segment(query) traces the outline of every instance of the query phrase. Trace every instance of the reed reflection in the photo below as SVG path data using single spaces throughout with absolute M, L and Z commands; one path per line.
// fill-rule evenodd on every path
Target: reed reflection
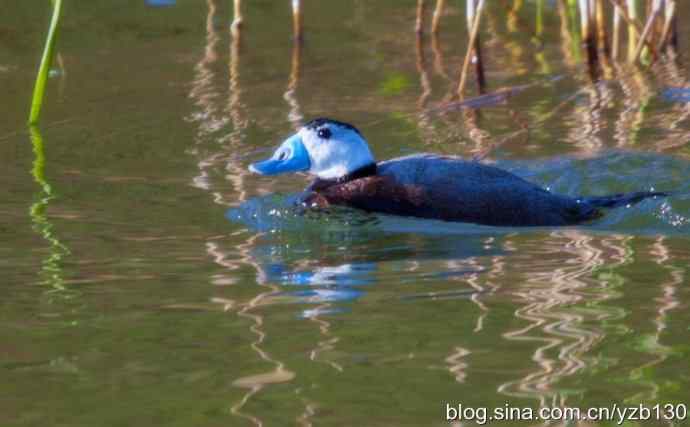
M 228 71 L 229 77 L 229 95 L 226 109 L 222 107 L 221 75 L 218 68 L 221 33 L 217 30 L 218 10 L 218 0 L 207 0 L 206 34 L 204 54 L 196 65 L 189 97 L 198 109 L 188 117 L 188 121 L 197 124 L 198 131 L 193 148 L 188 152 L 198 158 L 198 175 L 192 179 L 192 185 L 210 193 L 215 203 L 225 206 L 244 199 L 245 187 L 243 178 L 246 174 L 245 168 L 230 153 L 241 148 L 247 123 L 241 98 L 241 89 L 239 75 L 240 35 L 239 25 L 234 25 L 231 30 L 230 54 Z M 224 297 L 213 297 L 211 301 L 221 306 L 224 311 L 235 311 L 239 317 L 250 320 L 249 332 L 256 337 L 249 346 L 261 361 L 272 366 L 270 371 L 235 379 L 233 385 L 246 390 L 242 397 L 231 405 L 230 411 L 234 415 L 247 420 L 257 426 L 265 425 L 260 416 L 249 413 L 244 408 L 253 397 L 268 385 L 291 381 L 295 374 L 263 347 L 267 334 L 260 308 L 270 303 L 278 290 L 275 286 L 258 280 L 260 285 L 268 288 L 246 302 Z M 229 272 L 215 275 L 210 281 L 218 286 L 230 286 L 236 284 L 233 273 L 241 266 L 231 260 L 239 255 L 239 260 L 242 265 L 251 265 L 252 259 L 248 256 L 246 247 L 252 245 L 254 237 L 248 238 L 246 242 L 230 250 L 224 248 L 222 239 L 211 237 L 206 244 L 206 251 L 210 258 Z M 217 178 L 218 170 L 228 170 L 229 178 L 238 194 L 229 195 L 224 174 Z M 232 128 L 227 136 L 219 136 L 229 124 Z
M 485 320 L 491 313 L 490 299 L 507 288 L 501 286 L 510 272 L 510 264 L 530 265 L 484 248 L 488 246 L 521 245 L 505 235 L 463 238 L 463 249 L 456 247 L 456 237 L 426 238 L 403 235 L 384 241 L 382 231 L 354 221 L 334 232 L 323 222 L 295 215 L 284 224 L 275 218 L 276 213 L 292 213 L 281 200 L 276 209 L 265 199 L 247 199 L 244 165 L 227 154 L 227 150 L 240 151 L 246 139 L 247 117 L 240 78 L 240 32 L 230 39 L 229 94 L 226 108 L 229 118 L 220 129 L 231 128 L 227 136 L 217 136 L 213 131 L 198 139 L 197 143 L 223 142 L 200 155 L 198 185 L 211 193 L 218 205 L 236 205 L 248 215 L 229 213 L 230 218 L 247 226 L 250 231 L 241 233 L 246 242 L 231 248 L 222 236 L 207 240 L 206 253 L 228 272 L 213 276 L 214 285 L 229 286 L 245 279 L 235 272 L 250 265 L 262 292 L 246 301 L 235 297 L 214 297 L 215 303 L 249 321 L 254 338 L 251 347 L 257 358 L 271 366 L 266 372 L 237 379 L 234 384 L 248 392 L 231 408 L 234 414 L 262 426 L 263 420 L 248 410 L 253 396 L 273 384 L 293 381 L 300 374 L 296 367 L 287 365 L 266 350 L 266 311 L 279 306 L 293 307 L 296 316 L 314 324 L 319 334 L 308 354 L 308 359 L 342 373 L 347 368 L 332 356 L 342 339 L 336 334 L 332 319 L 377 293 L 377 282 L 438 281 L 461 277 L 459 290 L 439 292 L 432 290 L 400 298 L 469 298 L 480 310 L 473 328 L 474 334 L 486 333 Z M 617 237 L 599 239 L 578 231 L 553 233 L 551 251 L 566 247 L 565 256 L 523 274 L 527 279 L 514 290 L 520 305 L 514 316 L 528 325 L 504 333 L 505 340 L 526 342 L 536 346 L 532 358 L 536 367 L 529 374 L 501 385 L 499 391 L 507 395 L 535 399 L 543 406 L 567 403 L 568 396 L 560 390 L 559 383 L 590 368 L 589 354 L 606 336 L 597 323 L 626 316 L 622 309 L 605 305 L 619 293 L 619 286 L 592 279 L 604 264 L 615 267 L 623 262 L 616 258 L 624 239 Z M 579 95 L 585 102 L 574 106 L 564 115 L 571 120 L 572 139 L 584 152 L 591 153 L 605 145 L 602 134 L 611 119 L 605 114 L 613 101 L 617 83 L 607 82 L 590 83 Z M 200 129 L 214 129 L 213 123 L 201 123 L 217 113 L 218 102 L 212 93 L 217 85 L 203 86 L 218 79 L 214 66 L 217 59 L 207 53 L 217 51 L 211 27 L 207 36 L 207 50 L 197 69 L 195 100 L 200 110 Z M 418 100 L 420 130 L 436 136 L 435 124 L 427 114 L 432 88 L 423 35 L 417 35 L 415 49 L 421 91 Z M 464 340 L 448 347 L 443 362 L 451 377 L 462 384 L 473 371 L 469 361 L 481 350 Z M 298 95 L 302 44 L 296 42 L 292 48 L 291 69 L 284 98 L 288 106 L 288 119 L 296 128 L 303 120 Z M 485 153 L 491 133 L 480 128 L 477 105 L 464 104 L 462 108 L 472 110 L 465 128 L 478 146 L 471 151 Z M 295 389 L 305 407 L 295 422 L 309 426 L 320 405 L 304 388 Z M 441 45 L 432 40 L 436 73 L 446 76 Z M 214 181 L 207 178 L 224 166 L 235 189 L 223 189 L 223 180 Z M 663 291 L 663 317 L 671 310 L 674 285 Z M 623 132 L 637 125 L 621 124 Z M 523 52 L 517 53 L 523 63 L 528 62 Z M 642 104 L 634 104 L 633 111 L 641 112 Z M 627 144 L 631 137 L 620 136 L 619 140 Z M 620 284 L 624 279 L 618 274 L 613 282 Z M 563 120 L 561 116 L 551 115 L 551 119 Z M 626 80 L 620 85 L 637 85 Z M 449 123 L 449 128 L 458 128 L 457 123 Z M 508 95 L 493 99 L 507 100 Z M 209 5 L 209 15 L 216 11 Z
M 295 34 L 300 36 L 294 40 L 292 48 L 291 59 L 291 66 L 287 88 L 283 96 L 289 107 L 288 120 L 296 131 L 303 125 L 304 117 L 302 113 L 299 101 L 296 93 L 299 87 L 299 83 L 301 66 L 301 60 L 303 45 L 301 38 L 301 30 L 295 29 Z M 295 25 L 301 25 L 301 19 L 295 22 Z
M 601 240 L 580 231 L 552 232 L 548 247 L 544 248 L 546 257 L 551 251 L 560 249 L 560 256 L 554 260 L 550 269 L 546 258 L 532 271 L 525 272 L 525 282 L 514 291 L 520 306 L 515 312 L 515 317 L 526 322 L 527 326 L 505 332 L 503 336 L 507 341 L 530 342 L 536 344 L 532 359 L 539 367 L 521 378 L 501 384 L 498 388 L 499 392 L 511 397 L 535 399 L 540 407 L 568 406 L 568 394 L 561 391 L 560 382 L 591 367 L 593 359 L 589 354 L 606 336 L 601 324 L 625 316 L 624 312 L 614 307 L 610 307 L 605 304 L 619 295 L 616 286 L 607 281 L 597 281 L 595 272 L 604 265 L 613 270 L 628 262 L 626 249 L 622 248 L 627 238 L 610 237 Z M 570 260 L 564 260 L 563 255 L 569 256 Z
M 649 249 L 649 255 L 659 271 L 657 277 L 667 277 L 658 283 L 658 295 L 654 299 L 654 306 L 655 315 L 650 318 L 652 325 L 652 330 L 637 337 L 638 342 L 636 349 L 649 355 L 651 359 L 639 366 L 632 369 L 629 373 L 628 380 L 645 387 L 646 391 L 641 391 L 627 398 L 631 402 L 656 402 L 663 398 L 663 389 L 681 388 L 679 380 L 667 378 L 663 383 L 652 374 L 657 369 L 663 369 L 664 364 L 674 352 L 673 347 L 664 343 L 669 321 L 672 312 L 680 308 L 682 303 L 678 296 L 678 290 L 685 282 L 685 269 L 673 265 L 677 258 L 666 244 L 666 237 L 660 236 L 655 238 Z
M 45 292 L 50 297 L 70 298 L 78 295 L 77 291 L 70 289 L 66 287 L 62 269 L 63 258 L 70 255 L 70 250 L 63 244 L 54 231 L 54 227 L 46 212 L 50 202 L 56 198 L 53 188 L 46 178 L 45 171 L 46 161 L 43 136 L 38 128 L 30 125 L 29 131 L 34 157 L 31 173 L 35 182 L 40 187 L 35 197 L 37 199 L 29 209 L 29 213 L 34 229 L 49 245 L 48 257 L 42 261 L 40 273 L 41 278 L 39 282 L 51 288 Z

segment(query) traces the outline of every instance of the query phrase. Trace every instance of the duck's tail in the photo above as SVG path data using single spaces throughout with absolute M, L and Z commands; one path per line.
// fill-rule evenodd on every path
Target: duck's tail
M 588 197 L 582 197 L 580 200 L 596 208 L 615 208 L 623 206 L 632 205 L 638 203 L 643 200 L 648 198 L 667 197 L 670 195 L 664 192 L 633 192 L 631 193 L 624 193 L 604 196 Z

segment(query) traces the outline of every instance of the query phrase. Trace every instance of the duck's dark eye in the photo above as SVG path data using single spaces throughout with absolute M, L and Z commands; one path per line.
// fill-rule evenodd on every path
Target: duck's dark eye
M 319 129 L 317 133 L 318 137 L 322 139 L 328 139 L 331 137 L 331 133 L 330 129 L 326 128 L 321 128 L 323 129 Z
M 286 159 L 287 157 L 287 153 L 288 152 L 284 151 L 280 153 L 278 157 L 278 160 L 282 160 L 281 161 Z

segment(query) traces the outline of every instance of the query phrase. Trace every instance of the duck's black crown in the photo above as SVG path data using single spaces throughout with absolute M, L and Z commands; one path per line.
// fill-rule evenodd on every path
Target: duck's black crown
M 351 124 L 332 119 L 326 118 L 320 117 L 322 118 L 317 118 L 310 121 L 304 125 L 308 129 L 312 130 L 316 130 L 322 126 L 327 124 L 331 124 L 342 127 L 346 128 L 355 132 L 361 136 L 361 132 L 355 127 Z

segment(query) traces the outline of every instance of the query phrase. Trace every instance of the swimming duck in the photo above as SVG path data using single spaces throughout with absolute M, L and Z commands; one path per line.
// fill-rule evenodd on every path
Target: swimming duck
M 274 175 L 292 172 L 305 172 L 316 177 L 302 198 L 302 203 L 309 207 L 323 208 L 333 205 L 344 205 L 370 212 L 498 226 L 560 226 L 584 223 L 603 216 L 602 209 L 633 204 L 646 198 L 667 195 L 659 192 L 639 192 L 598 197 L 570 197 L 552 193 L 509 172 L 477 161 L 469 161 L 456 157 L 431 154 L 414 154 L 377 163 L 365 139 L 359 130 L 347 123 L 325 118 L 318 118 L 307 123 L 295 134 L 285 140 L 269 159 L 252 164 L 249 168 L 252 172 L 264 175 Z

